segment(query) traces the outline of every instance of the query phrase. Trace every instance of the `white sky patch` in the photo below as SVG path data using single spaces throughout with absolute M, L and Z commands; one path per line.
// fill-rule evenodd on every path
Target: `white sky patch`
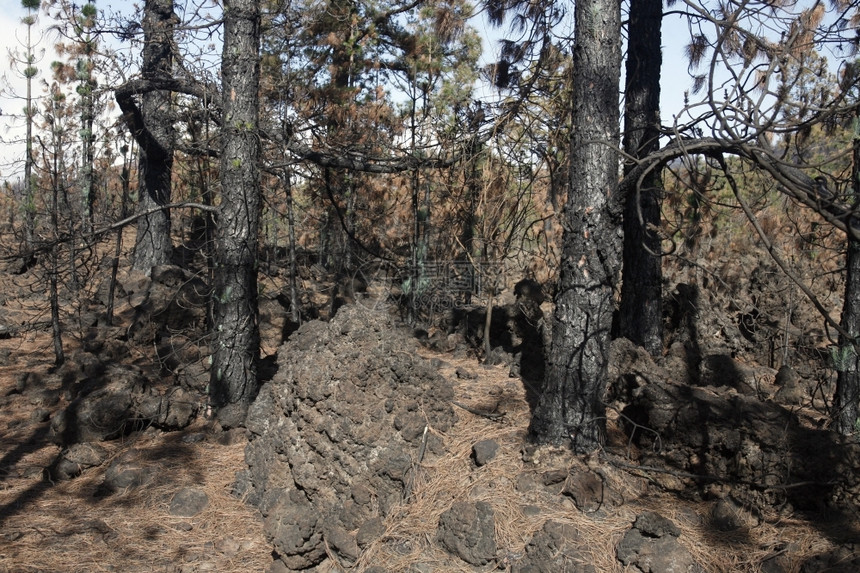
M 21 6 L 19 0 L 2 0 L 0 7 L 0 112 L 0 182 L 7 180 L 14 181 L 21 176 L 23 168 L 24 145 L 22 140 L 25 134 L 23 112 L 25 107 L 26 81 L 22 74 L 23 64 L 14 64 L 13 57 L 21 60 L 25 57 L 27 33 L 27 27 L 21 22 L 27 12 Z M 35 66 L 40 70 L 32 82 L 32 96 L 37 98 L 43 95 L 44 80 L 50 77 L 50 65 L 57 57 L 53 49 L 54 38 L 46 31 L 50 24 L 44 14 L 39 12 L 35 23 L 31 30 L 31 39 L 34 45 Z

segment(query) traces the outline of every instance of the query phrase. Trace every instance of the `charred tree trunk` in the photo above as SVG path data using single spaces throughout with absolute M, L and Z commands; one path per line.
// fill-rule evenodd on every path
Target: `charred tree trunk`
M 286 194 L 286 209 L 288 229 L 289 261 L 290 310 L 290 318 L 297 326 L 301 321 L 301 303 L 298 291 L 297 254 L 296 243 L 294 209 L 293 206 L 293 197 L 291 181 L 291 172 L 287 171 L 283 174 L 283 178 Z
M 662 329 L 662 293 L 661 244 L 658 231 L 661 219 L 660 198 L 662 182 L 659 172 L 655 170 L 649 173 L 626 199 L 624 214 L 623 277 L 620 310 L 620 335 L 643 347 L 653 356 L 659 356 L 663 350 Z M 662 0 L 632 0 L 630 5 L 628 58 L 626 70 L 624 151 L 631 157 L 643 158 L 659 149 L 661 46 Z M 629 163 L 624 172 L 629 172 L 636 164 Z
M 619 135 L 620 0 L 583 0 L 575 5 L 575 27 L 576 45 L 573 56 L 573 104 L 571 148 L 571 184 L 564 213 L 563 249 L 547 376 L 532 417 L 530 435 L 539 443 L 571 444 L 575 452 L 588 452 L 601 444 L 605 431 L 605 408 L 603 402 L 614 306 L 613 293 L 620 269 L 622 240 L 620 213 L 614 197 L 618 176 L 617 144 Z
M 860 344 L 860 242 L 850 233 L 846 233 L 847 239 L 846 283 L 841 321 L 841 326 L 851 337 L 840 336 L 838 354 L 835 358 L 838 373 L 836 392 L 834 403 L 834 424 L 837 431 L 843 435 L 857 434 L 860 427 L 860 356 L 858 356 L 858 344 Z M 858 198 L 860 191 L 860 134 L 855 133 L 853 144 L 853 169 L 852 176 L 854 196 Z
M 166 91 L 148 91 L 141 96 L 141 112 L 146 136 L 135 134 L 140 150 L 139 181 L 139 213 L 168 204 L 171 199 L 171 186 L 173 159 L 173 137 L 171 95 Z M 168 77 L 172 74 L 173 56 L 173 39 L 176 16 L 173 7 L 173 0 L 145 0 L 142 23 L 144 38 L 142 72 L 145 77 Z M 168 263 L 172 257 L 171 226 L 169 210 L 159 210 L 139 218 L 137 226 L 137 235 L 134 252 L 134 268 L 148 272 L 156 265 Z
M 60 319 L 60 308 L 58 288 L 58 280 L 60 269 L 58 251 L 60 247 L 59 239 L 61 235 L 59 217 L 59 203 L 60 189 L 63 184 L 61 178 L 63 177 L 60 158 L 62 150 L 56 128 L 53 134 L 53 147 L 51 175 L 52 184 L 51 203 L 51 224 L 53 235 L 53 243 L 50 253 L 49 286 L 49 295 L 51 315 L 52 337 L 55 356 L 55 365 L 60 366 L 65 362 L 65 357 L 62 339 L 62 327 Z M 73 268 L 75 263 L 73 259 Z
M 122 251 L 122 242 L 124 229 L 122 228 L 117 231 L 115 244 L 114 257 L 111 266 L 111 276 L 109 286 L 108 300 L 106 312 L 106 321 L 109 326 L 113 326 L 115 296 L 120 255 Z M 128 200 L 130 187 L 130 167 L 127 146 L 123 146 L 121 150 L 123 157 L 122 169 L 120 173 L 121 187 L 121 219 L 124 219 L 127 215 Z
M 857 348 L 860 335 L 860 242 L 849 235 L 848 238 L 845 295 L 841 321 L 842 328 L 853 336 L 851 340 L 840 337 L 839 355 L 835 361 L 838 372 L 836 393 L 834 403 L 834 422 L 836 430 L 843 435 L 850 435 L 858 432 L 858 423 L 860 423 L 860 359 Z
M 229 0 L 224 3 L 224 40 L 222 61 L 223 109 L 221 164 L 222 193 L 216 232 L 212 352 L 210 387 L 212 405 L 219 410 L 218 415 L 223 425 L 232 426 L 242 423 L 248 406 L 258 392 L 257 364 L 259 348 L 257 273 L 257 248 L 261 208 L 259 158 L 260 154 L 259 127 L 259 53 L 260 23 L 259 4 L 257 0 Z

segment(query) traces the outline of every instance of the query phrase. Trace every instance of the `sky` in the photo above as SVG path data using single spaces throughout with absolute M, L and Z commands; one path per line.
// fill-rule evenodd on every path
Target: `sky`
M 23 100 L 10 98 L 9 92 L 23 94 L 25 82 L 19 75 L 10 70 L 9 50 L 22 50 L 26 32 L 21 20 L 25 13 L 19 0 L 0 0 L 0 73 L 5 79 L 3 92 L 0 95 L 0 181 L 14 177 L 21 168 L 9 163 L 23 156 L 23 146 L 7 143 L 21 133 L 21 122 L 13 120 L 9 115 L 20 114 L 24 106 Z M 690 89 L 691 83 L 683 55 L 685 41 L 688 36 L 687 28 L 680 19 L 665 18 L 662 38 L 664 65 L 662 80 L 662 97 L 661 106 L 664 123 L 671 123 L 673 114 L 683 107 L 684 91 Z M 40 59 L 40 67 L 45 70 L 56 57 L 49 51 L 52 43 L 50 36 L 44 35 L 39 48 L 47 51 Z M 480 23 L 477 30 L 488 38 L 499 33 Z M 42 72 L 34 86 L 34 94 L 42 93 L 38 80 L 44 79 L 46 72 Z M 494 42 L 485 41 L 485 52 L 497 49 Z M 37 27 L 45 28 L 46 24 L 45 15 L 40 15 Z M 485 61 L 493 61 L 492 55 L 484 55 Z M 18 126 L 17 131 L 10 126 Z M 34 38 L 40 37 L 34 33 Z
M 0 181 L 5 180 L 23 168 L 9 163 L 23 157 L 23 147 L 9 142 L 20 138 L 22 133 L 21 122 L 10 116 L 21 115 L 25 105 L 23 97 L 26 92 L 26 83 L 23 77 L 12 69 L 10 52 L 19 52 L 23 55 L 26 42 L 26 28 L 20 21 L 27 13 L 21 6 L 20 0 L 0 0 L 0 113 Z M 32 37 L 34 42 L 41 38 L 41 45 L 34 51 L 37 58 L 36 66 L 45 69 L 56 56 L 46 50 L 52 45 L 50 39 L 45 32 L 37 30 L 44 22 L 44 18 L 40 17 L 40 22 L 34 25 Z M 34 81 L 33 95 L 42 93 Z M 36 79 L 43 77 L 43 72 Z

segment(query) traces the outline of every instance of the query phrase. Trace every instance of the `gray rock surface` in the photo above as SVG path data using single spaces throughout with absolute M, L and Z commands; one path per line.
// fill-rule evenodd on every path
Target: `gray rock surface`
M 471 564 L 480 566 L 488 563 L 496 557 L 495 524 L 493 508 L 487 502 L 477 502 L 458 502 L 440 516 L 439 524 L 436 537 L 440 544 L 453 554 Z
M 193 487 L 184 487 L 177 492 L 173 497 L 169 506 L 169 511 L 170 515 L 178 517 L 192 517 L 197 515 L 205 509 L 209 502 L 207 494 L 201 489 Z
M 480 467 L 485 465 L 495 458 L 499 448 L 499 444 L 493 440 L 481 440 L 473 445 L 472 452 L 472 456 L 477 466 Z
M 49 471 L 51 478 L 55 480 L 60 480 L 71 479 L 80 475 L 83 470 L 102 464 L 108 458 L 108 453 L 105 448 L 96 443 L 78 443 L 66 448 L 52 465 Z
M 617 559 L 632 571 L 639 573 L 698 573 L 704 570 L 693 559 L 692 554 L 677 540 L 681 533 L 677 525 L 661 515 L 651 512 L 646 512 L 639 516 L 631 528 L 622 539 L 617 548 Z
M 452 427 L 455 419 L 451 402 L 454 393 L 449 383 L 426 361 L 417 356 L 417 341 L 403 334 L 388 315 L 357 305 L 348 305 L 340 308 L 330 323 L 316 321 L 303 324 L 278 351 L 278 372 L 262 389 L 249 410 L 245 423 L 251 438 L 244 454 L 248 468 L 237 477 L 235 491 L 259 508 L 265 523 L 265 530 L 279 560 L 292 570 L 312 567 L 324 560 L 326 543 L 338 545 L 339 556 L 348 561 L 357 541 L 344 538 L 340 531 L 362 531 L 361 543 L 369 543 L 377 530 L 374 522 L 400 505 L 421 448 L 426 424 L 442 432 Z M 440 440 L 428 433 L 425 459 L 442 453 Z
M 562 571 L 573 573 L 597 573 L 587 555 L 587 548 L 580 538 L 577 530 L 570 525 L 554 521 L 547 521 L 541 530 L 536 533 L 526 546 L 523 558 L 515 562 L 511 569 L 513 573 L 554 573 Z

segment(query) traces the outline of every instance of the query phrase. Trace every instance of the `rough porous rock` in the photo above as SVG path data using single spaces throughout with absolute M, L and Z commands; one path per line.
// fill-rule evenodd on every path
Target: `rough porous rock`
M 540 531 L 535 534 L 526 546 L 523 558 L 514 563 L 511 569 L 512 573 L 554 573 L 562 571 L 572 573 L 596 573 L 595 567 L 589 563 L 588 550 L 587 545 L 580 540 L 579 532 L 571 525 L 549 520 Z
M 199 514 L 209 504 L 209 499 L 207 495 L 203 490 L 193 487 L 184 487 L 177 492 L 172 499 L 169 508 L 170 515 L 180 517 L 192 517 Z
M 61 443 L 69 444 L 83 442 L 95 442 L 114 438 L 131 431 L 130 423 L 134 420 L 134 405 L 137 396 L 141 396 L 144 392 L 145 380 L 139 369 L 113 364 L 104 375 L 97 378 L 84 379 L 74 389 L 75 396 L 67 407 L 52 418 L 51 427 L 55 435 Z
M 160 265 L 153 268 L 150 275 L 134 274 L 122 285 L 135 312 L 133 323 L 127 331 L 132 340 L 143 343 L 161 342 L 170 329 L 174 332 L 188 328 L 198 328 L 205 322 L 206 312 L 206 302 L 210 289 L 200 276 L 190 271 L 174 265 Z
M 604 482 L 602 477 L 590 468 L 583 466 L 573 465 L 570 469 L 565 481 L 562 493 L 572 499 L 576 506 L 580 511 L 588 513 L 598 511 L 605 502 Z
M 86 367 L 100 373 L 71 384 L 67 392 L 68 406 L 51 417 L 51 429 L 54 440 L 64 445 L 113 439 L 150 425 L 169 430 L 181 429 L 189 425 L 199 411 L 202 397 L 180 387 L 156 388 L 141 369 L 131 365 L 111 364 L 100 368 Z M 83 375 L 85 367 L 71 367 L 68 375 L 73 378 Z M 93 356 L 82 352 L 76 359 Z
M 679 543 L 680 529 L 668 519 L 653 512 L 646 512 L 638 517 L 633 526 L 622 539 L 617 548 L 617 559 L 632 571 L 639 573 L 698 573 L 704 570 L 695 561 L 687 549 Z
M 742 529 L 749 529 L 758 525 L 760 520 L 754 513 L 743 507 L 730 498 L 726 497 L 717 501 L 714 505 L 711 512 L 710 521 L 711 525 L 719 531 L 732 531 Z
M 800 570 L 801 573 L 856 573 L 860 568 L 860 544 L 856 543 L 850 543 L 841 545 L 830 551 L 811 557 L 804 562 Z
M 51 419 L 52 439 L 62 445 L 109 440 L 123 436 L 147 426 L 153 426 L 167 430 L 176 430 L 188 426 L 195 418 L 205 397 L 181 387 L 166 384 L 136 366 L 125 364 L 106 364 L 89 352 L 78 352 L 64 364 L 59 376 L 64 387 L 63 398 L 69 402 L 65 408 L 56 412 Z M 39 402 L 48 402 L 47 398 Z
M 153 479 L 154 471 L 153 467 L 146 462 L 140 450 L 132 448 L 122 453 L 111 462 L 106 471 L 103 482 L 99 487 L 97 492 L 97 496 L 105 496 L 134 487 L 138 487 L 147 484 Z
M 670 382 L 684 378 L 682 372 L 668 372 L 646 355 L 631 348 L 632 343 L 623 339 L 614 341 L 612 356 L 619 361 L 612 369 L 614 398 L 623 403 L 622 424 L 631 442 L 641 447 L 643 465 L 669 466 L 683 473 L 708 476 L 711 484 L 714 477 L 722 481 L 740 484 L 731 492 L 736 502 L 748 507 L 757 508 L 789 502 L 799 509 L 819 509 L 826 504 L 835 508 L 860 505 L 860 475 L 852 469 L 860 465 L 860 445 L 841 438 L 835 432 L 803 426 L 795 413 L 777 403 L 761 401 L 758 397 L 742 393 L 735 384 L 716 386 L 688 386 Z
M 424 440 L 427 439 L 425 458 L 441 453 L 441 442 L 430 433 L 425 437 L 425 425 L 444 432 L 452 427 L 455 418 L 451 402 L 454 393 L 449 383 L 416 353 L 417 342 L 402 333 L 388 315 L 356 305 L 342 307 L 330 323 L 315 321 L 304 324 L 278 351 L 278 372 L 262 388 L 249 410 L 245 424 L 252 438 L 244 453 L 248 469 L 237 476 L 236 492 L 258 507 L 264 518 L 266 535 L 274 546 L 276 555 L 289 569 L 309 568 L 324 560 L 327 539 L 337 543 L 339 554 L 349 559 L 356 541 L 343 537 L 343 532 L 363 531 L 361 542 L 367 544 L 376 528 L 365 523 L 386 515 L 401 503 Z
M 499 448 L 499 444 L 494 440 L 481 440 L 473 445 L 472 452 L 472 456 L 477 466 L 480 467 L 485 465 L 495 458 Z
M 62 480 L 71 479 L 80 475 L 82 471 L 88 468 L 100 465 L 107 459 L 108 453 L 106 449 L 98 444 L 94 443 L 82 443 L 75 444 L 63 450 L 61 454 L 49 469 L 49 474 L 53 480 Z
M 443 547 L 452 554 L 471 564 L 480 566 L 486 564 L 495 558 L 496 553 L 494 513 L 491 506 L 485 502 L 457 502 L 440 516 L 439 525 L 437 531 L 437 539 Z

